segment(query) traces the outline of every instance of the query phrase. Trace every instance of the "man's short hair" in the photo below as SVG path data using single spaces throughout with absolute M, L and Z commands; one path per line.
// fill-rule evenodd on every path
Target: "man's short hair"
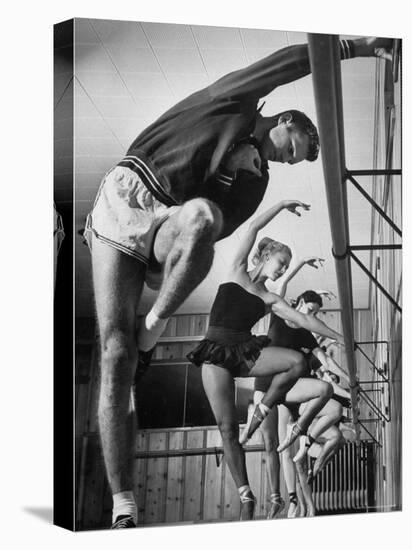
M 282 115 L 286 115 L 289 112 L 292 116 L 292 121 L 298 129 L 307 134 L 309 138 L 309 142 L 308 151 L 306 158 L 307 161 L 315 161 L 318 157 L 319 150 L 320 148 L 319 135 L 316 127 L 308 116 L 304 113 L 298 110 L 291 109 L 277 114 L 275 117 L 278 120 Z

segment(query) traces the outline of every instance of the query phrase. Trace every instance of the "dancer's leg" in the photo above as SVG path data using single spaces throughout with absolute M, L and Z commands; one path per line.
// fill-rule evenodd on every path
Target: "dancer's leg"
M 299 461 L 296 465 L 296 469 L 297 471 L 299 484 L 302 492 L 306 507 L 306 517 L 313 517 L 315 514 L 315 507 L 312 494 L 312 491 L 308 481 L 307 461 Z
M 289 447 L 280 455 L 285 482 L 289 497 L 289 504 L 287 516 L 289 518 L 293 518 L 297 516 L 298 506 L 297 496 L 296 473 L 294 464 L 292 458 L 292 447 Z M 278 406 L 279 424 L 279 439 L 283 440 L 286 436 L 288 423 L 292 421 L 292 418 L 289 409 L 283 405 Z
M 249 376 L 257 377 L 266 376 L 273 376 L 271 384 L 264 396 L 261 402 L 256 408 L 248 430 L 247 437 L 250 438 L 275 404 L 282 402 L 286 393 L 304 373 L 306 368 L 305 360 L 302 354 L 286 348 L 269 347 L 263 349 L 257 361 L 253 367 L 249 372 Z
M 312 443 L 323 433 L 330 427 L 334 425 L 341 417 L 343 412 L 342 405 L 331 398 L 319 412 L 315 420 L 308 431 L 308 436 L 305 438 L 301 438 L 301 443 L 299 451 L 294 458 L 296 462 L 303 459 Z M 299 410 L 303 409 L 302 413 L 309 404 L 304 404 Z
M 281 512 L 284 506 L 284 502 L 281 496 L 280 489 L 280 464 L 279 455 L 276 450 L 278 445 L 278 411 L 275 405 L 271 410 L 269 414 L 262 423 L 260 427 L 263 439 L 265 451 L 266 470 L 270 489 L 270 507 L 267 515 L 267 519 L 273 519 Z M 256 406 L 261 401 L 265 394 L 260 391 L 254 391 L 254 402 Z
M 327 437 L 327 440 L 317 458 L 316 459 L 313 470 L 313 475 L 316 476 L 319 472 L 323 470 L 326 465 L 329 461 L 339 450 L 345 443 L 345 439 L 342 434 L 340 430 L 335 426 L 331 426 L 325 433 L 324 431 L 323 437 Z
M 287 394 L 285 398 L 285 404 L 293 404 L 307 402 L 304 412 L 300 417 L 297 424 L 300 430 L 295 430 L 296 423 L 289 430 L 287 436 L 278 447 L 278 451 L 281 452 L 295 440 L 301 433 L 305 433 L 314 418 L 332 396 L 333 390 L 331 385 L 325 382 L 319 380 L 308 378 L 301 378 Z
M 221 434 L 225 460 L 235 483 L 240 493 L 242 519 L 253 519 L 254 503 L 253 496 L 250 490 L 245 493 L 243 500 L 242 496 L 245 492 L 241 489 L 249 486 L 247 474 L 244 451 L 238 440 L 239 435 L 238 430 L 237 413 L 235 405 L 235 389 L 233 377 L 228 371 L 220 367 L 210 364 L 204 364 L 202 367 L 202 379 L 204 388 Z

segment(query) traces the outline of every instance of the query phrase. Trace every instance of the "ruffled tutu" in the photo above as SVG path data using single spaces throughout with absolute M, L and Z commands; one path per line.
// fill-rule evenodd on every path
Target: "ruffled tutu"
M 199 367 L 204 363 L 211 363 L 229 370 L 235 374 L 246 374 L 251 369 L 258 358 L 262 349 L 270 344 L 270 339 L 266 336 L 257 336 L 249 334 L 243 335 L 243 338 L 239 338 L 240 335 L 236 335 L 230 334 L 225 336 L 221 330 L 218 334 L 214 334 L 215 338 L 210 339 L 210 328 L 205 339 L 200 342 L 186 357 L 194 364 Z

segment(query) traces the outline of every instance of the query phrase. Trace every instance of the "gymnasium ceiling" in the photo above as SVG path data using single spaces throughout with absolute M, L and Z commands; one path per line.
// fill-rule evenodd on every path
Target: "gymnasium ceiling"
M 131 142 L 147 125 L 179 100 L 231 71 L 251 63 L 284 46 L 306 42 L 306 34 L 278 31 L 79 19 L 75 21 L 75 73 L 74 86 L 75 108 L 75 232 L 77 316 L 93 316 L 93 307 L 89 252 L 77 232 L 84 227 L 84 222 L 104 173 L 123 156 Z M 288 295 L 292 297 L 309 288 L 331 290 L 337 295 L 336 273 L 331 253 L 331 238 L 321 160 L 314 163 L 304 162 L 294 166 L 273 164 L 268 190 L 258 212 L 283 199 L 298 199 L 311 204 L 311 211 L 299 218 L 283 211 L 263 232 L 289 244 L 297 257 L 316 255 L 326 259 L 324 266 L 317 271 L 307 266 L 290 285 Z M 342 63 L 344 127 L 347 165 L 350 169 L 372 167 L 375 99 L 375 59 L 363 58 Z M 225 269 L 244 226 L 237 233 L 217 244 L 214 264 L 208 277 L 180 308 L 179 313 L 208 313 L 219 282 L 225 277 Z M 300 109 L 316 122 L 316 116 L 311 75 L 294 83 L 281 87 L 266 97 L 263 115 L 268 115 L 290 108 Z M 350 232 L 352 245 L 370 243 L 371 208 L 355 189 L 349 191 Z M 56 118 L 64 120 L 71 104 L 66 88 L 71 76 L 59 63 L 56 68 L 55 103 Z M 368 308 L 368 278 L 355 265 L 353 272 L 354 306 L 358 308 Z M 57 174 L 56 201 L 65 201 L 71 180 L 64 177 L 64 162 L 59 162 L 62 178 Z M 56 134 L 56 156 L 64 161 L 69 143 L 57 125 Z M 146 311 L 155 295 L 146 288 L 140 311 Z M 335 309 L 340 307 L 338 299 L 326 303 L 326 308 Z M 370 182 L 362 178 L 366 190 L 370 191 Z M 358 254 L 368 265 L 368 255 Z

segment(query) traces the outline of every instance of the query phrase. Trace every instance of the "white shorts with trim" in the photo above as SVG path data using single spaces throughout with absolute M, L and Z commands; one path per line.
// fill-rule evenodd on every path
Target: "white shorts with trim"
M 169 207 L 159 202 L 149 191 L 136 173 L 127 167 L 115 166 L 104 177 L 95 200 L 93 208 L 87 218 L 84 236 L 91 250 L 92 234 L 102 242 L 119 250 L 133 257 L 147 265 L 151 254 L 155 233 L 159 226 L 172 214 L 178 210 L 179 206 Z

